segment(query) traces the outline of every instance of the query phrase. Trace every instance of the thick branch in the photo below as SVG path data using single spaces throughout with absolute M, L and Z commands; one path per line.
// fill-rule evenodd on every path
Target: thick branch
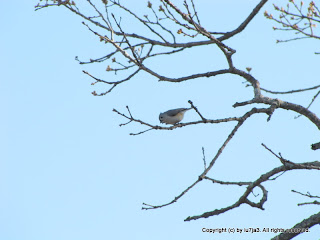
M 276 99 L 261 96 L 261 97 L 250 100 L 245 102 L 237 103 L 234 104 L 233 107 L 237 107 L 255 103 L 262 103 L 270 105 L 274 105 L 276 108 L 280 108 L 288 110 L 291 110 L 300 114 L 308 118 L 311 122 L 315 124 L 320 131 L 320 119 L 312 112 L 306 108 L 300 105 Z
M 310 216 L 309 218 L 303 220 L 299 223 L 293 226 L 292 229 L 301 229 L 302 231 L 310 228 L 314 226 L 315 225 L 320 224 L 320 212 Z M 289 240 L 293 238 L 303 232 L 288 232 L 286 233 L 282 233 L 271 239 L 274 240 Z

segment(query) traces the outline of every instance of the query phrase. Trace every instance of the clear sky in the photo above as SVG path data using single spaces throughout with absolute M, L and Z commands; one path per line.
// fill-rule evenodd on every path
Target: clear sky
M 310 200 L 293 193 L 291 189 L 320 196 L 319 188 L 320 176 L 316 171 L 302 171 L 288 172 L 276 180 L 264 184 L 269 193 L 265 211 L 243 206 L 221 215 L 189 222 L 183 221 L 186 217 L 228 206 L 238 199 L 245 188 L 215 185 L 203 181 L 175 204 L 161 209 L 142 211 L 142 202 L 156 205 L 168 202 L 196 180 L 203 170 L 202 150 L 204 146 L 207 162 L 213 157 L 233 127 L 234 123 L 192 126 L 170 131 L 150 131 L 137 137 L 128 134 L 144 130 L 143 126 L 133 123 L 119 128 L 125 120 L 113 112 L 113 107 L 125 113 L 128 104 L 133 115 L 147 122 L 158 124 L 159 113 L 172 108 L 189 107 L 188 100 L 192 100 L 205 117 L 212 119 L 240 116 L 251 107 L 232 109 L 234 102 L 249 100 L 252 96 L 252 92 L 239 77 L 227 75 L 206 79 L 199 79 L 179 84 L 160 83 L 152 76 L 142 73 L 129 82 L 118 87 L 109 95 L 95 98 L 90 92 L 108 90 L 104 85 L 90 85 L 92 80 L 81 72 L 85 70 L 103 79 L 113 81 L 116 77 L 105 71 L 107 62 L 91 66 L 78 64 L 75 55 L 84 60 L 103 56 L 110 50 L 81 24 L 82 19 L 73 15 L 62 8 L 50 8 L 35 12 L 34 7 L 38 1 L 0 1 L 1 32 L 0 45 L 1 58 L 0 99 L 2 114 L 0 122 L 0 240 L 58 240 L 147 239 L 270 239 L 274 233 L 227 233 L 215 234 L 203 233 L 201 228 L 251 228 L 288 228 L 319 211 L 319 207 L 296 205 Z M 281 165 L 279 161 L 262 147 L 263 143 L 289 160 L 299 162 L 319 160 L 319 151 L 310 151 L 310 144 L 320 141 L 318 129 L 303 117 L 294 120 L 296 114 L 282 110 L 277 110 L 269 123 L 264 115 L 255 116 L 245 123 L 217 161 L 209 176 L 226 181 L 253 181 L 263 173 Z M 261 82 L 261 86 L 273 90 L 288 90 L 319 85 L 319 56 L 313 54 L 319 50 L 319 42 L 313 40 L 297 41 L 284 44 L 275 44 L 276 39 L 285 37 L 284 33 L 272 31 L 273 23 L 263 17 L 264 10 L 272 11 L 272 2 L 268 2 L 244 32 L 226 42 L 231 47 L 237 50 L 233 61 L 238 68 L 252 67 L 252 74 Z M 203 24 L 211 31 L 228 31 L 234 29 L 259 1 L 211 1 L 205 5 L 203 0 L 198 5 Z M 208 49 L 178 55 L 174 62 L 161 58 L 151 65 L 170 76 L 181 76 L 190 72 L 220 69 L 226 64 L 213 46 Z M 309 92 L 279 98 L 307 106 L 315 92 Z M 320 226 L 315 226 L 311 231 L 295 239 L 319 239 Z M 200 119 L 196 113 L 189 111 L 185 117 L 184 122 Z M 318 100 L 310 109 L 318 114 L 320 105 Z M 135 25 L 124 21 L 123 25 L 129 29 Z M 140 10 L 146 5 L 146 1 L 141 1 Z

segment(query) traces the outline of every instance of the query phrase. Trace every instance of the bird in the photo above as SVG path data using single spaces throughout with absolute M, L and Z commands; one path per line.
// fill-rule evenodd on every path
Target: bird
M 160 123 L 170 124 L 174 125 L 178 123 L 183 119 L 185 112 L 193 108 L 178 108 L 176 109 L 169 110 L 163 113 L 160 113 L 159 117 Z

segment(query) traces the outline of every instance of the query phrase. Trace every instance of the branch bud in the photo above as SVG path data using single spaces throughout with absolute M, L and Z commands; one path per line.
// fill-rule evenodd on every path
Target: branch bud
M 273 5 L 275 9 L 275 10 L 279 10 L 279 7 L 274 4 Z
M 110 65 L 108 65 L 106 71 L 112 71 L 112 67 L 111 69 Z

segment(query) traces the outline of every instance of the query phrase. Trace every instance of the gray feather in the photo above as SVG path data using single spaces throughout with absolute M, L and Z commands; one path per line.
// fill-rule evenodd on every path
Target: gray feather
M 175 116 L 180 112 L 184 112 L 189 110 L 192 108 L 176 108 L 178 109 L 173 109 L 166 112 L 165 113 L 169 116 Z

